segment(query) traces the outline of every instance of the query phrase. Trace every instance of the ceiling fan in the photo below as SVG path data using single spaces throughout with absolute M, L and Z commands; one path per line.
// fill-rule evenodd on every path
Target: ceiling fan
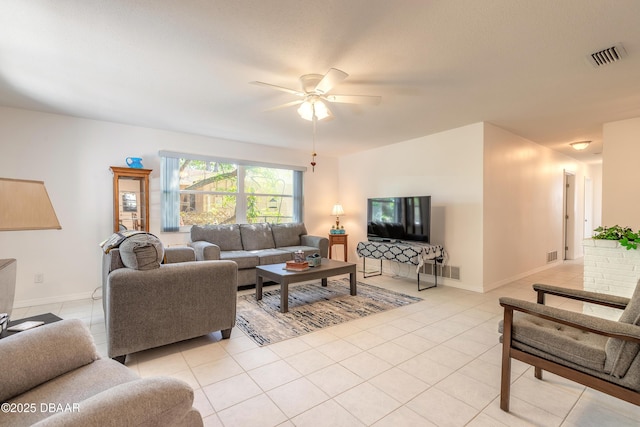
M 307 74 L 300 77 L 300 82 L 303 90 L 296 90 L 258 81 L 250 82 L 253 84 L 269 87 L 278 90 L 297 96 L 299 99 L 269 109 L 266 111 L 271 111 L 292 106 L 299 105 L 298 113 L 303 119 L 311 121 L 315 119 L 320 120 L 333 117 L 333 114 L 326 103 L 342 103 L 375 105 L 379 104 L 381 100 L 381 96 L 357 95 L 350 95 L 328 94 L 333 87 L 348 77 L 348 74 L 332 67 L 324 76 L 319 74 Z

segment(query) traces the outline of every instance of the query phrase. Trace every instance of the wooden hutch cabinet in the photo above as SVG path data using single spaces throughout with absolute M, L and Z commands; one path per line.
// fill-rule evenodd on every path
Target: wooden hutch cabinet
M 136 168 L 111 166 L 110 168 L 113 173 L 114 232 L 125 230 L 132 230 L 149 231 L 149 176 L 152 170 Z

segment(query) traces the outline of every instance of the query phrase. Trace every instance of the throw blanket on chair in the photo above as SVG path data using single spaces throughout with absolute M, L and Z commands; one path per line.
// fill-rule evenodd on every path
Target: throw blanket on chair
M 103 249 L 104 253 L 108 253 L 111 249 L 119 247 L 126 239 L 134 235 L 139 234 L 148 234 L 152 236 L 157 237 L 152 234 L 145 231 L 131 230 L 123 230 L 115 233 L 107 239 L 100 243 L 100 247 Z

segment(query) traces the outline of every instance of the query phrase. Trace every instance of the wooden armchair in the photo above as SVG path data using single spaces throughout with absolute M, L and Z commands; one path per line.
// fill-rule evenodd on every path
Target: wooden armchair
M 537 294 L 537 303 L 529 302 L 506 297 L 500 298 L 500 304 L 504 309 L 504 318 L 500 325 L 501 339 L 503 346 L 500 408 L 509 412 L 511 359 L 519 360 L 535 367 L 535 377 L 542 380 L 542 371 L 545 370 L 636 405 L 640 405 L 640 281 L 630 298 L 540 284 L 532 285 Z M 547 294 L 624 310 L 618 322 L 543 305 Z

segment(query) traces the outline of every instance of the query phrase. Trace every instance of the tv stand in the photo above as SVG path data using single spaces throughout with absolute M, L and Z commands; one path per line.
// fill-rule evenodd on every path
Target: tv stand
M 363 274 L 365 278 L 370 277 L 377 276 L 382 274 L 382 261 L 385 260 L 416 266 L 418 291 L 427 289 L 437 287 L 437 268 L 434 268 L 434 282 L 423 288 L 420 287 L 420 271 L 426 262 L 433 262 L 435 266 L 439 263 L 442 264 L 446 256 L 446 252 L 441 245 L 433 245 L 421 242 L 401 241 L 384 241 L 378 240 L 372 241 L 371 240 L 364 242 L 359 242 L 356 251 L 358 256 L 363 258 Z M 380 260 L 380 265 L 378 273 L 366 275 L 366 258 Z

